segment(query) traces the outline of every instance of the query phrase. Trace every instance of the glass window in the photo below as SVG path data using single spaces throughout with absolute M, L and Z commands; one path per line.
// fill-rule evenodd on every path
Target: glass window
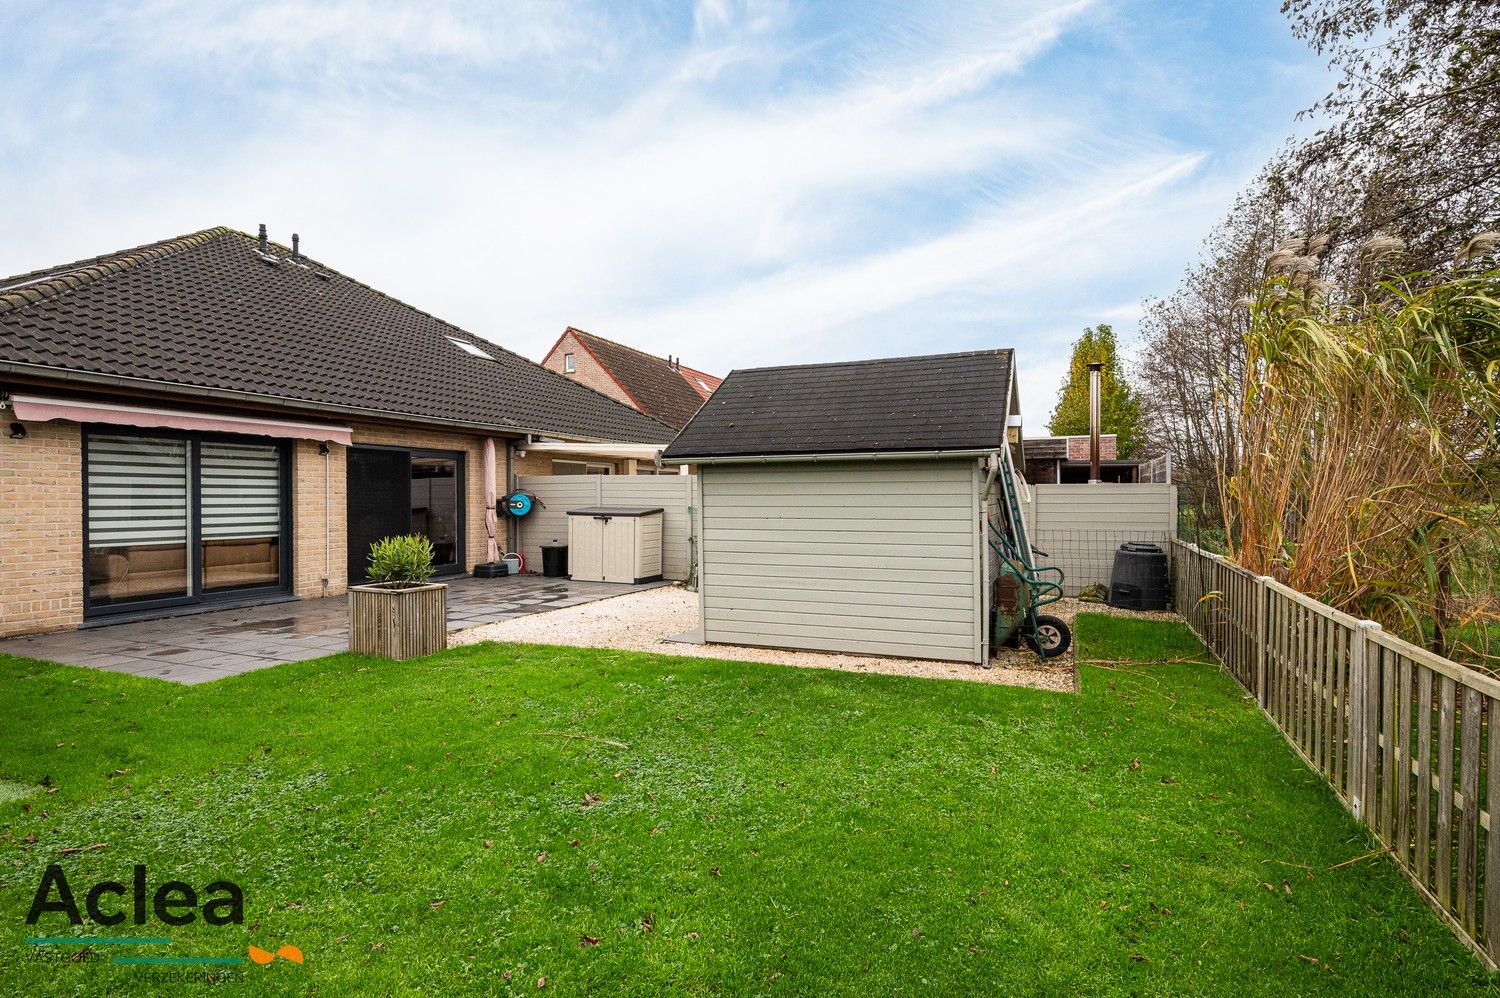
M 91 434 L 88 442 L 87 507 L 89 600 L 94 605 L 189 596 L 192 590 L 188 555 L 190 452 L 187 440 Z
M 453 565 L 459 562 L 458 461 L 452 458 L 414 455 L 411 459 L 411 531 L 428 537 L 434 548 L 434 563 L 438 565 Z
M 275 584 L 280 581 L 282 504 L 281 460 L 279 448 L 273 445 L 215 442 L 201 444 L 201 519 L 203 588 L 207 591 Z
M 564 369 L 565 373 L 574 373 L 576 368 L 575 354 L 569 353 L 564 356 Z

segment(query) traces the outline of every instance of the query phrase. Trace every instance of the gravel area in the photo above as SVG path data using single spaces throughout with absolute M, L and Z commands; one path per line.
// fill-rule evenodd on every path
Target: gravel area
M 664 654 L 758 662 L 857 672 L 984 682 L 1070 692 L 1077 690 L 1077 677 L 1072 652 L 1043 664 L 1029 649 L 1001 648 L 989 669 L 969 664 L 737 646 L 690 644 L 665 640 L 699 627 L 697 594 L 676 586 L 632 593 L 591 603 L 490 624 L 450 634 L 450 644 L 460 645 L 492 640 L 606 648 Z M 1121 611 L 1102 605 L 1064 599 L 1048 610 L 1069 622 L 1078 611 L 1171 620 L 1176 614 Z

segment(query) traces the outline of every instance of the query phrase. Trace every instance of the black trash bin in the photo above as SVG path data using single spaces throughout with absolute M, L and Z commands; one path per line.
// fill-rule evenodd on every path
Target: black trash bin
M 566 577 L 568 573 L 568 547 L 564 545 L 548 546 L 541 546 L 543 569 L 543 576 L 553 578 Z
M 1113 565 L 1108 604 L 1116 608 L 1143 610 L 1166 610 L 1170 600 L 1170 586 L 1167 555 L 1159 545 L 1140 542 L 1126 542 L 1116 551 Z

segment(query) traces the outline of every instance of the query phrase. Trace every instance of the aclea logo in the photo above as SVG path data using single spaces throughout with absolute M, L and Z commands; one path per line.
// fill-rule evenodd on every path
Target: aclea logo
M 46 868 L 26 919 L 27 924 L 35 925 L 45 913 L 64 914 L 73 925 L 83 925 L 85 911 L 90 921 L 103 926 L 119 925 L 126 920 L 126 885 L 116 881 L 102 881 L 90 887 L 84 895 L 82 913 L 62 868 L 54 863 Z M 200 914 L 208 925 L 243 924 L 243 893 L 237 884 L 221 880 L 208 884 L 201 893 L 183 881 L 171 880 L 160 884 L 149 897 L 149 911 L 162 923 L 174 926 L 190 925 Z M 145 925 L 148 917 L 147 871 L 145 865 L 134 865 L 129 907 L 135 925 Z

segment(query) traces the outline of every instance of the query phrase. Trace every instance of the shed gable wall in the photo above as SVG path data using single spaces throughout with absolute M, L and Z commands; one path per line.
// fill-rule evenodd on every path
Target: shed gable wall
M 712 642 L 978 662 L 982 562 L 977 553 L 977 461 L 904 461 L 708 465 L 701 469 L 702 606 L 705 640 Z

